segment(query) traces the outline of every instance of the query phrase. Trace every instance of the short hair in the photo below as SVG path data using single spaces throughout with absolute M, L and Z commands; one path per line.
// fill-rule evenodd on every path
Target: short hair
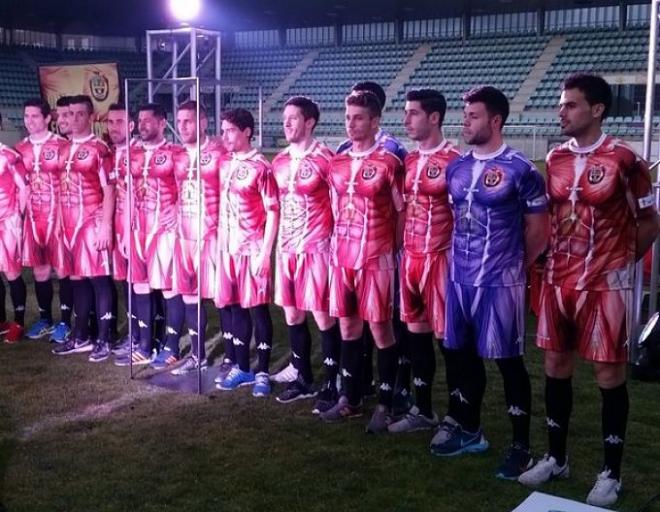
M 242 131 L 250 127 L 250 139 L 254 134 L 254 130 L 255 124 L 253 116 L 248 110 L 241 108 L 237 108 L 224 112 L 221 116 L 221 121 L 226 121 L 238 127 Z
M 447 106 L 446 100 L 443 94 L 434 89 L 426 88 L 409 90 L 406 96 L 406 101 L 415 101 L 419 102 L 422 109 L 427 115 L 431 115 L 434 111 L 440 113 L 440 124 L 442 124 L 445 117 Z
M 470 90 L 462 96 L 465 103 L 475 103 L 479 102 L 484 103 L 488 112 L 491 116 L 500 115 L 502 119 L 502 126 L 504 126 L 509 114 L 509 102 L 505 95 L 498 89 L 492 86 L 479 86 Z
M 376 94 L 366 90 L 362 91 L 353 92 L 347 96 L 345 102 L 346 106 L 357 106 L 367 108 L 371 117 L 381 117 L 382 113 L 382 106 Z
M 306 120 L 310 119 L 314 119 L 314 127 L 318 124 L 320 117 L 320 112 L 318 104 L 316 103 L 308 97 L 304 96 L 294 96 L 285 101 L 284 107 L 290 106 L 294 106 L 300 109 L 304 119 Z
M 94 106 L 91 99 L 88 95 L 76 95 L 71 97 L 70 105 L 77 104 L 85 104 L 89 115 L 94 114 Z
M 51 109 L 50 105 L 46 101 L 41 98 L 35 98 L 31 98 L 26 100 L 23 105 L 24 109 L 28 107 L 34 107 L 39 108 L 44 118 L 51 114 Z
M 563 82 L 561 86 L 562 91 L 568 89 L 579 89 L 584 95 L 586 100 L 590 106 L 600 103 L 604 105 L 604 108 L 601 120 L 604 120 L 610 112 L 613 101 L 611 87 L 605 79 L 598 75 L 587 73 L 576 73 L 568 76 Z
M 354 84 L 351 89 L 351 92 L 367 91 L 371 92 L 376 95 L 381 106 L 381 111 L 384 107 L 386 102 L 386 94 L 383 88 L 377 83 L 373 81 L 361 81 Z
M 157 103 L 146 103 L 139 106 L 138 112 L 147 111 L 151 111 L 155 117 L 159 119 L 159 120 L 163 120 L 167 118 L 167 114 L 165 108 L 161 104 Z
M 178 106 L 178 110 L 187 110 L 191 111 L 196 112 L 197 108 L 197 102 L 193 100 L 187 100 Z M 200 104 L 199 108 L 200 114 L 200 118 L 208 118 L 206 110 L 203 105 Z
M 68 107 L 71 103 L 72 96 L 62 96 L 56 100 L 56 107 Z

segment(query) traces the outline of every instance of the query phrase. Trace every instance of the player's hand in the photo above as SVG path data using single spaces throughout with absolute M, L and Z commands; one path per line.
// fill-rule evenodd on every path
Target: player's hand
M 109 249 L 111 245 L 112 230 L 110 226 L 101 225 L 97 228 L 96 235 L 95 247 L 97 251 L 100 251 Z
M 118 248 L 120 253 L 124 258 L 128 258 L 128 245 L 127 245 L 125 237 L 123 237 L 118 240 Z
M 266 255 L 260 252 L 253 258 L 251 266 L 253 275 L 264 277 L 268 277 L 270 270 L 270 260 L 269 255 Z

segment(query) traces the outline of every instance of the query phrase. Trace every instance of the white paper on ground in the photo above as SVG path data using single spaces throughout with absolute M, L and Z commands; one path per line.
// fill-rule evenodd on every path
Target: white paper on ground
M 538 492 L 533 492 L 527 499 L 511 512 L 611 512 L 611 510 L 592 506 L 582 503 Z

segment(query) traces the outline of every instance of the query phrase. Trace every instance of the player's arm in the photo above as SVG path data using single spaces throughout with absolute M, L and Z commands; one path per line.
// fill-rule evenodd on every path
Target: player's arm
M 530 268 L 541 254 L 544 252 L 548 244 L 550 229 L 549 215 L 548 212 L 542 212 L 540 213 L 530 213 L 524 215 L 524 220 L 525 226 L 524 230 L 525 248 L 525 267 Z
M 637 225 L 635 255 L 637 260 L 641 259 L 650 248 L 660 232 L 660 219 L 656 210 L 650 171 L 647 163 L 631 151 L 629 156 L 633 158 L 624 167 L 627 171 L 627 184 L 629 205 L 635 216 Z
M 264 181 L 262 191 L 262 196 L 266 213 L 266 223 L 264 231 L 264 237 L 261 249 L 257 256 L 256 268 L 259 275 L 268 275 L 270 271 L 270 259 L 274 243 L 276 238 L 279 221 L 279 207 L 277 185 L 270 169 L 267 169 L 264 173 Z
M 655 212 L 652 214 L 639 219 L 638 218 L 636 241 L 636 259 L 638 260 L 643 257 L 653 244 L 655 240 L 660 233 L 660 216 Z
M 100 154 L 99 169 L 99 173 L 102 189 L 103 196 L 102 209 L 102 220 L 96 234 L 95 248 L 100 251 L 110 248 L 112 244 L 113 221 L 115 206 L 115 184 L 116 178 L 110 153 L 107 149 Z
M 27 172 L 20 156 L 17 156 L 12 164 L 14 180 L 18 190 L 18 197 L 19 207 L 21 215 L 24 213 L 26 208 L 30 190 L 28 186 L 28 181 Z

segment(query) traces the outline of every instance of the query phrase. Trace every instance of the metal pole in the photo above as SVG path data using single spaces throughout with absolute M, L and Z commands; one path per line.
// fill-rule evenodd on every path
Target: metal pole
M 165 73 L 162 78 L 166 78 L 171 75 L 176 66 L 184 57 L 186 53 L 190 48 L 189 42 L 180 53 L 179 53 L 175 63 L 171 64 L 167 71 Z M 157 82 L 153 90 L 154 95 L 159 90 L 162 84 Z
M 197 32 L 195 28 L 191 28 L 190 35 L 191 38 L 190 43 L 190 77 L 197 77 Z M 199 89 L 199 84 L 197 81 L 194 90 L 191 90 L 189 95 L 191 100 L 193 100 L 197 97 Z
M 258 145 L 260 149 L 263 148 L 263 91 L 261 86 L 259 87 L 258 102 L 258 122 L 259 130 Z
M 222 98 L 221 91 L 221 35 L 217 35 L 216 38 L 215 65 L 215 77 L 216 81 L 215 90 L 215 134 L 217 135 L 220 129 L 221 107 Z
M 128 321 L 129 357 L 130 377 L 133 380 L 133 366 L 132 362 L 133 346 L 133 334 L 132 330 L 133 318 L 133 303 L 132 298 L 133 294 L 132 273 L 132 247 L 133 241 L 132 220 L 132 201 L 133 187 L 130 144 L 130 133 L 127 133 L 127 137 L 125 149 L 126 153 L 126 172 L 127 180 L 125 204 L 129 218 L 129 232 L 125 234 L 128 236 L 128 246 L 127 279 L 128 295 L 127 299 Z M 129 109 L 129 80 L 125 78 L 124 85 L 124 92 L 125 114 L 126 127 L 128 131 L 130 122 Z
M 650 160 L 652 139 L 652 126 L 654 107 L 657 37 L 658 13 L 658 0 L 651 0 L 651 6 L 647 76 L 644 123 L 643 158 L 648 161 Z M 632 338 L 635 342 L 629 344 L 629 360 L 635 364 L 639 356 L 639 347 L 636 342 L 642 321 L 643 279 L 643 261 L 639 260 L 635 266 L 633 308 Z M 655 248 L 653 254 L 657 254 Z
M 176 79 L 178 76 L 177 62 L 178 52 L 178 42 L 174 36 L 172 39 L 172 78 Z M 177 118 L 178 96 L 178 86 L 176 82 L 172 82 L 172 107 L 173 119 L 175 123 Z
M 153 77 L 153 69 L 152 54 L 151 35 L 151 31 L 146 31 L 146 51 L 147 77 L 150 81 Z M 150 103 L 153 102 L 153 86 L 151 81 L 147 82 L 148 100 Z
M 197 279 L 197 354 L 198 394 L 202 394 L 202 383 L 201 354 L 203 339 L 206 330 L 202 328 L 201 321 L 202 295 L 201 296 L 202 276 L 201 260 L 202 228 L 203 224 L 202 219 L 203 198 L 204 192 L 202 188 L 201 173 L 201 139 L 202 135 L 201 131 L 200 114 L 200 95 L 199 78 L 197 77 L 195 81 L 196 101 L 196 124 L 197 122 L 196 153 L 197 156 L 195 165 L 196 169 L 197 193 L 197 246 L 196 257 Z

